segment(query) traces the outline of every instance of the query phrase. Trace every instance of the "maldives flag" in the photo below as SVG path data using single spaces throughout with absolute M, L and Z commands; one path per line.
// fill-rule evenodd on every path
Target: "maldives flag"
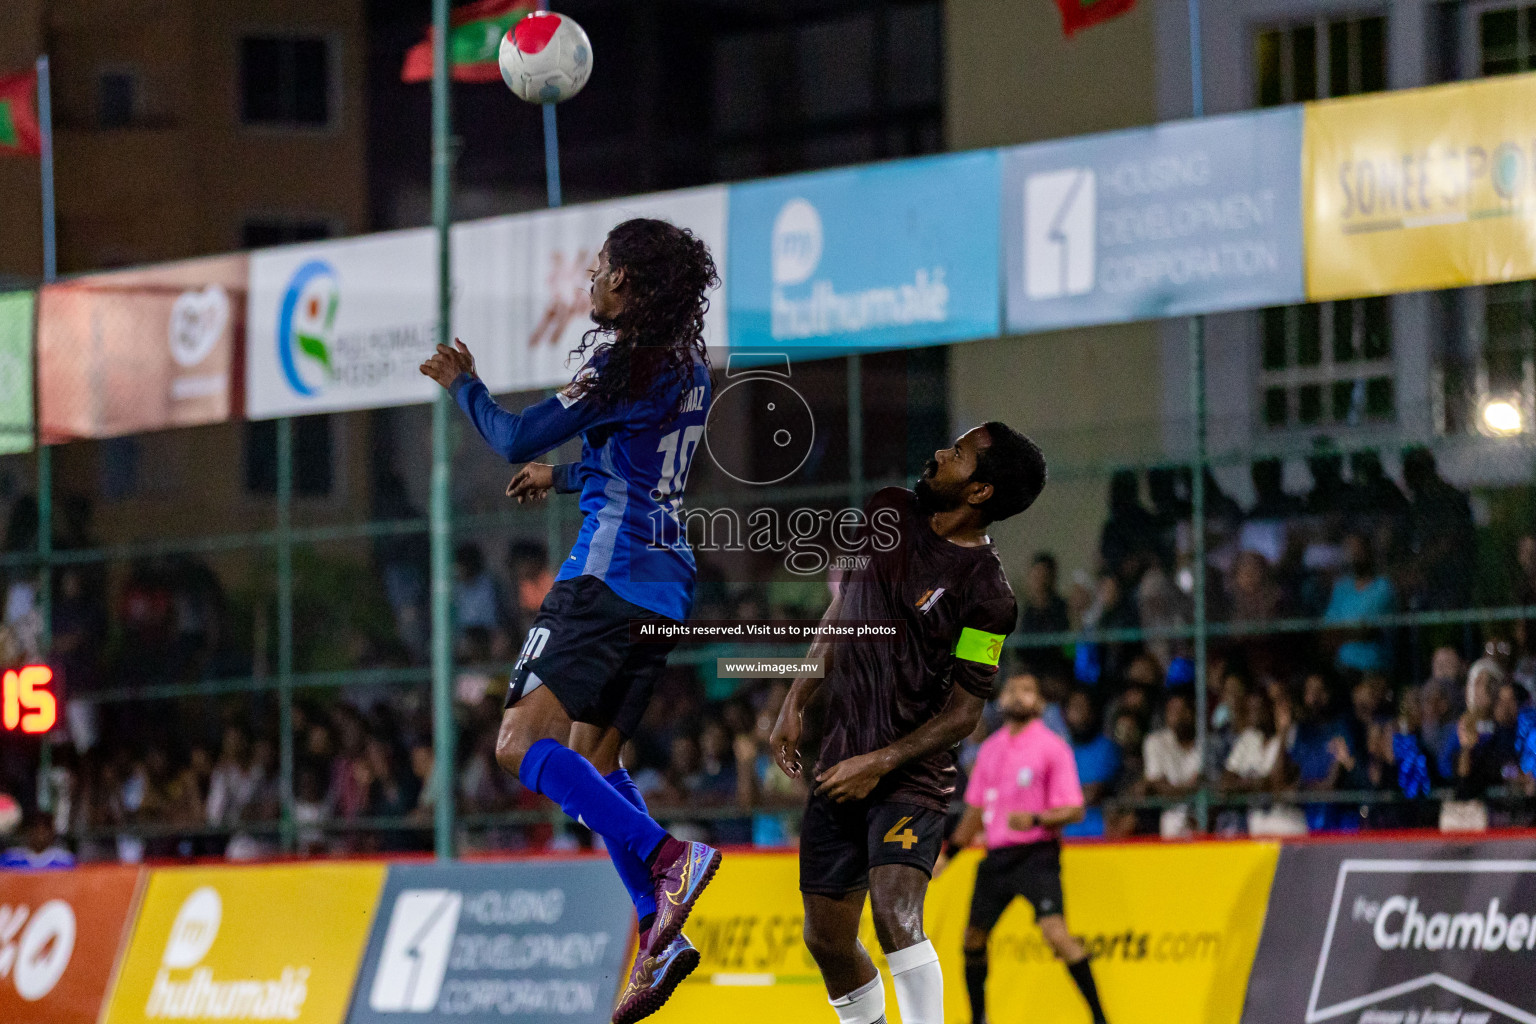
M 501 40 L 514 25 L 538 6 L 533 0 L 476 0 L 454 10 L 451 15 L 449 58 L 451 76 L 455 81 L 479 83 L 500 81 L 498 58 Z M 401 75 L 402 82 L 413 83 L 430 81 L 433 74 L 433 30 L 429 27 L 426 39 L 414 46 L 407 52 Z
M 37 79 L 35 70 L 20 74 L 0 77 L 0 156 L 38 156 L 41 152 L 41 136 L 36 107 Z
M 1062 16 L 1064 33 L 1068 38 L 1077 32 L 1125 13 L 1134 8 L 1136 0 L 1056 0 Z

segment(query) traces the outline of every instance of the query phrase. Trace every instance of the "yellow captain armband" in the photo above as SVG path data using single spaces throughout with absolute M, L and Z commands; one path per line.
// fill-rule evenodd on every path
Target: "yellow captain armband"
M 956 658 L 997 667 L 1000 661 L 1003 647 L 1004 635 L 990 633 L 969 627 L 963 627 L 954 651 Z

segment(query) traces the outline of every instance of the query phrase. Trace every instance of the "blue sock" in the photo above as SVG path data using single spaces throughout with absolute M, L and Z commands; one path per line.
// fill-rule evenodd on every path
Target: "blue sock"
M 643 921 L 657 912 L 653 885 L 649 870 L 643 861 L 634 856 L 629 850 L 615 843 L 607 843 L 607 849 L 613 863 L 632 899 L 638 918 Z M 603 777 L 617 792 L 642 813 L 647 813 L 647 808 L 642 795 L 626 770 L 622 767 Z
M 667 837 L 667 832 L 646 814 L 636 808 L 610 785 L 586 759 L 553 739 L 545 738 L 531 745 L 520 766 L 519 777 L 523 785 L 555 801 L 570 816 L 604 837 L 609 846 L 620 845 L 642 862 L 647 860 Z

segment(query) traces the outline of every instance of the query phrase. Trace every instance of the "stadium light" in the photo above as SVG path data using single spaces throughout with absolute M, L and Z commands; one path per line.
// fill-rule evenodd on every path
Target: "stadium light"
M 1519 405 L 1508 399 L 1485 399 L 1480 412 L 1481 424 L 1487 433 L 1497 436 L 1508 436 L 1521 433 L 1524 428 L 1524 418 Z

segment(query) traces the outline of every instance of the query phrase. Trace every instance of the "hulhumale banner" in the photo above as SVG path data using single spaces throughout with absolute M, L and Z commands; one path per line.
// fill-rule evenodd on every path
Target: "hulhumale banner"
M 417 371 L 437 342 L 436 236 L 429 228 L 284 247 L 255 253 L 250 260 L 250 329 L 246 355 L 247 414 L 254 419 L 425 402 L 431 399 L 437 386 Z
M 620 983 L 627 977 L 633 916 L 630 900 L 606 858 L 539 862 L 391 866 L 348 1016 L 349 1024 L 380 1024 L 440 1020 L 479 1024 L 514 1021 L 536 1024 L 607 1022 L 611 1017 Z
M 968 340 L 998 334 L 998 154 L 988 151 L 794 176 L 732 187 L 730 195 L 730 340 L 733 348 L 832 352 Z
M 1242 1018 L 1245 1024 L 1320 1024 L 1329 1020 L 1359 1024 L 1536 1024 L 1536 863 L 1530 842 L 1433 842 L 1286 845 L 1282 853 Z
M 1301 108 L 1292 108 L 1211 118 L 1024 146 L 1002 151 L 1002 218 L 1007 280 L 1007 327 L 1016 333 L 1294 303 L 1304 301 L 1301 214 Z
M 331 863 L 283 866 L 156 869 L 152 871 L 129 946 L 101 1024 L 272 1022 L 283 1024 L 342 1024 L 385 874 L 382 865 Z
M 0 293 L 0 455 L 29 451 L 33 445 L 33 387 L 31 345 L 34 305 L 34 295 L 29 292 Z

